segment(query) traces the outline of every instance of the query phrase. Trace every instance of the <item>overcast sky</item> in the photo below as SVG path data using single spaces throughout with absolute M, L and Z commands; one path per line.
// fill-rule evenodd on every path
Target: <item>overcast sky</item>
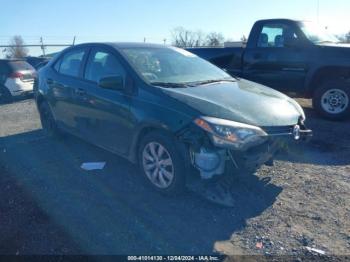
M 174 27 L 181 26 L 193 30 L 201 30 L 205 32 L 215 31 L 222 32 L 227 39 L 238 40 L 243 35 L 248 35 L 251 27 L 256 20 L 266 18 L 287 18 L 317 21 L 323 26 L 328 26 L 328 30 L 336 34 L 344 33 L 350 30 L 350 0 L 285 0 L 281 1 L 271 0 L 246 0 L 242 1 L 230 0 L 139 0 L 54 0 L 0 0 L 1 11 L 0 22 L 0 44 L 7 44 L 12 35 L 22 35 L 27 44 L 38 44 L 41 35 L 47 44 L 72 43 L 73 36 L 77 36 L 77 43 L 93 41 L 143 41 L 144 36 L 148 42 L 162 43 L 164 38 L 170 43 L 170 32 Z M 30 49 L 32 55 L 40 54 L 40 48 Z

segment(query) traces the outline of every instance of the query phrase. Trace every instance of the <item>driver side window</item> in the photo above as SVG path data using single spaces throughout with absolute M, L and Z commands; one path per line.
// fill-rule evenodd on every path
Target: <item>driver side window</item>
M 265 24 L 262 29 L 262 30 L 258 39 L 257 47 L 264 48 L 282 48 L 286 46 L 286 43 L 290 44 L 295 42 L 298 41 L 298 37 L 293 28 L 290 26 L 282 24 Z
M 124 69 L 116 57 L 112 54 L 108 52 L 102 51 L 94 51 L 91 55 L 85 71 L 85 79 L 98 83 L 101 78 L 112 76 L 122 76 L 124 80 L 126 74 Z

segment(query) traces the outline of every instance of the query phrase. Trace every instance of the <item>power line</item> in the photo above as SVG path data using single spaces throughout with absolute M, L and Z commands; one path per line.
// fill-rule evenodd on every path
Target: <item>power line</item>
M 43 47 L 41 46 L 48 47 L 68 47 L 72 45 L 73 44 L 28 44 L 30 45 L 24 44 L 26 45 L 0 45 L 0 48 L 4 48 L 21 47 Z

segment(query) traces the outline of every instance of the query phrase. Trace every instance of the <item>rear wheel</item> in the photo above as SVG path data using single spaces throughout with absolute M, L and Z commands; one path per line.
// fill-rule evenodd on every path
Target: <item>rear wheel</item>
M 339 80 L 330 81 L 326 82 L 319 88 L 315 91 L 313 99 L 313 106 L 316 111 L 321 115 L 326 118 L 332 120 L 342 120 L 350 116 L 350 85 L 343 81 Z
M 147 180 L 153 187 L 155 189 L 163 193 L 172 195 L 177 194 L 183 191 L 185 187 L 185 174 L 186 170 L 185 165 L 175 141 L 171 136 L 160 132 L 153 132 L 146 135 L 141 141 L 139 149 L 139 155 L 138 159 L 140 168 Z
M 48 103 L 44 101 L 39 105 L 39 109 L 40 117 L 42 125 L 43 130 L 45 131 L 47 135 L 52 136 L 56 136 L 60 135 L 60 133 L 57 127 L 56 121 L 55 120 L 53 116 L 50 108 Z
M 6 87 L 2 86 L 0 86 L 0 103 L 11 103 L 13 100 L 13 98 L 10 92 Z

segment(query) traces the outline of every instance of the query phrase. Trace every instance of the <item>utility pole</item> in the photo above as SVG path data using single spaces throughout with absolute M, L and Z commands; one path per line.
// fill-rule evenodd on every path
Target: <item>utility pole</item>
M 319 25 L 320 20 L 319 22 L 319 18 L 320 4 L 320 0 L 317 0 L 317 22 Z
M 45 56 L 45 47 L 43 42 L 43 38 L 41 36 L 40 39 L 41 47 L 43 54 L 44 58 Z
M 75 45 L 76 37 L 77 36 L 74 36 L 72 45 L 74 46 Z

